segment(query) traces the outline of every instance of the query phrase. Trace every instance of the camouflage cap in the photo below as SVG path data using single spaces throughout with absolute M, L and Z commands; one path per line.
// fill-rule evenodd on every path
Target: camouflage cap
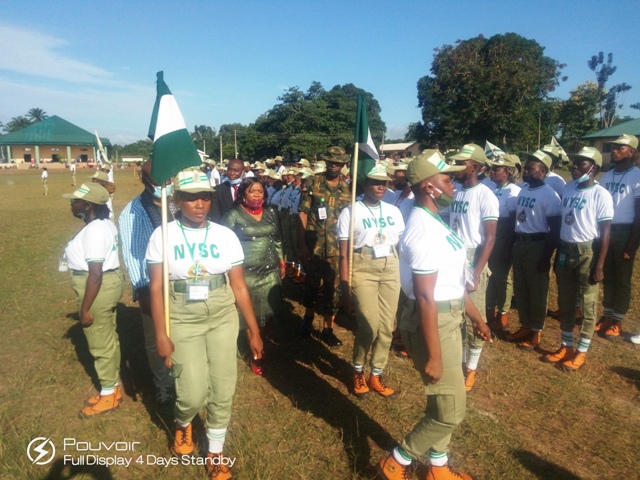
M 447 164 L 444 157 L 440 151 L 431 149 L 423 151 L 419 156 L 408 165 L 407 174 L 408 184 L 412 186 L 439 173 L 446 174 L 457 172 L 467 168 L 463 166 L 452 166 Z
M 550 169 L 552 164 L 552 160 L 550 156 L 541 150 L 537 150 L 536 152 L 527 155 L 527 161 L 532 160 L 537 161 L 542 163 L 549 169 Z
M 98 183 L 91 183 L 88 185 L 83 183 L 77 190 L 70 194 L 63 194 L 61 197 L 71 199 L 81 199 L 88 202 L 100 205 L 106 204 L 110 198 L 109 193 L 103 186 Z
M 483 148 L 476 144 L 466 144 L 454 155 L 450 157 L 454 162 L 470 160 L 482 164 L 490 165 L 490 161 L 486 156 Z
M 602 165 L 602 154 L 596 148 L 592 147 L 583 147 L 580 151 L 574 154 L 569 154 L 569 157 L 575 162 L 576 160 L 583 159 L 591 160 L 596 166 L 601 167 Z
M 321 159 L 327 162 L 340 163 L 345 164 L 350 161 L 350 157 L 346 153 L 345 149 L 341 147 L 337 146 L 333 146 L 328 148 L 327 152 L 319 156 Z
M 613 144 L 626 145 L 636 149 L 638 148 L 638 139 L 636 136 L 627 134 L 623 134 L 615 140 L 614 141 L 606 142 Z

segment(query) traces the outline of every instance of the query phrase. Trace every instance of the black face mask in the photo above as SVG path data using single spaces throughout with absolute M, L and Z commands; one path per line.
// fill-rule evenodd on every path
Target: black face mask
M 336 171 L 327 170 L 325 173 L 325 175 L 329 180 L 337 178 L 340 174 L 340 170 Z

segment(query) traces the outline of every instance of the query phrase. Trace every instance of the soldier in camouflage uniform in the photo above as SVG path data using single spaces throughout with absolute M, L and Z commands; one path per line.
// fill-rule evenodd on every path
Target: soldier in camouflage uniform
M 306 309 L 303 323 L 300 329 L 300 334 L 307 337 L 311 334 L 318 292 L 321 282 L 325 294 L 319 302 L 318 308 L 325 318 L 321 338 L 323 342 L 330 346 L 341 346 L 342 342 L 333 334 L 333 323 L 337 312 L 339 277 L 339 244 L 337 234 L 338 219 L 342 209 L 349 205 L 351 200 L 350 186 L 340 178 L 340 169 L 351 160 L 342 147 L 330 147 L 327 153 L 320 156 L 326 163 L 326 171 L 307 180 L 306 190 L 301 199 L 298 210 L 298 221 L 300 252 L 300 259 L 307 273 L 305 285 L 304 305 Z

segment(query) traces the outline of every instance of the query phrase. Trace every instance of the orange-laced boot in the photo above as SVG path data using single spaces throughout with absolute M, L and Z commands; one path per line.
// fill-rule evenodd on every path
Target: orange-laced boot
M 174 442 L 173 447 L 173 452 L 176 456 L 189 455 L 193 453 L 195 449 L 193 438 L 192 429 L 192 423 L 189 423 L 186 427 L 182 427 L 181 425 L 176 422 L 176 429 Z
M 353 378 L 354 386 L 354 393 L 357 397 L 361 399 L 365 399 L 369 397 L 370 391 L 363 371 L 357 372 L 359 371 L 354 371 L 354 380 Z
M 530 334 L 528 339 L 518 344 L 518 347 L 526 351 L 533 351 L 539 346 L 541 339 L 541 331 L 532 331 Z
M 216 453 L 208 452 L 206 459 L 206 470 L 208 475 L 211 480 L 231 480 L 233 477 L 230 471 L 229 467 L 223 464 L 223 457 L 222 453 Z
M 556 352 L 545 355 L 542 358 L 543 361 L 547 363 L 554 363 L 563 362 L 570 359 L 574 356 L 574 351 L 573 347 L 569 347 L 564 345 L 562 345 Z
M 409 480 L 411 477 L 411 467 L 402 465 L 396 461 L 392 454 L 382 458 L 378 464 L 378 478 L 385 480 Z
M 604 336 L 608 339 L 613 340 L 619 337 L 621 333 L 621 321 L 617 320 L 612 320 L 609 325 L 607 329 L 604 330 Z
M 605 332 L 609 327 L 613 319 L 612 317 L 604 316 L 602 316 L 598 321 L 595 326 L 594 329 L 595 332 L 601 332 L 599 331 Z
M 507 341 L 518 342 L 526 340 L 531 333 L 533 329 L 526 327 L 520 327 L 517 331 L 511 333 L 506 336 Z
M 119 407 L 120 403 L 116 399 L 115 393 L 110 395 L 99 395 L 97 402 L 91 405 L 85 406 L 79 413 L 79 417 L 82 419 L 88 418 L 95 415 L 106 413 L 114 411 Z
M 395 390 L 385 385 L 380 375 L 370 374 L 368 381 L 369 388 L 380 395 L 385 398 L 391 399 L 395 399 L 397 396 Z
M 466 474 L 453 471 L 448 463 L 443 466 L 439 466 L 429 465 L 429 469 L 425 480 L 473 480 L 472 477 Z
M 467 368 L 465 371 L 464 375 L 465 387 L 465 391 L 467 392 L 471 391 L 475 383 L 476 377 L 476 370 L 472 370 Z
M 576 371 L 582 367 L 586 361 L 586 352 L 582 352 L 576 351 L 574 355 L 568 359 L 561 363 L 562 367 L 565 371 Z
M 115 399 L 119 406 L 122 402 L 123 398 L 122 390 L 119 384 L 114 387 Z M 95 405 L 99 402 L 100 398 L 100 394 L 88 398 L 85 401 L 85 406 L 91 406 Z

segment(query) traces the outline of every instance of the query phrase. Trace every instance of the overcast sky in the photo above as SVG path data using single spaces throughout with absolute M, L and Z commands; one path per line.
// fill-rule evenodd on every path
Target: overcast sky
M 562 73 L 570 78 L 555 91 L 557 97 L 566 98 L 570 89 L 595 76 L 586 66 L 590 56 L 601 51 L 613 53 L 617 72 L 611 77 L 610 84 L 626 82 L 634 87 L 626 96 L 625 105 L 640 101 L 640 63 L 637 32 L 638 1 L 597 2 L 593 0 L 571 1 L 381 1 L 278 0 L 116 2 L 0 0 L 0 121 L 4 123 L 36 106 L 121 145 L 145 138 L 155 97 L 156 72 L 161 70 L 182 111 L 189 129 L 201 124 L 213 126 L 237 122 L 247 125 L 271 108 L 286 88 L 297 85 L 305 91 L 313 81 L 319 81 L 327 90 L 337 84 L 351 83 L 372 93 L 380 104 L 389 139 L 403 136 L 409 123 L 421 120 L 416 95 L 416 80 L 429 73 L 434 48 L 482 34 L 486 37 L 511 31 L 544 45 L 545 54 L 567 65 Z M 622 113 L 640 118 L 640 112 L 627 107 Z

